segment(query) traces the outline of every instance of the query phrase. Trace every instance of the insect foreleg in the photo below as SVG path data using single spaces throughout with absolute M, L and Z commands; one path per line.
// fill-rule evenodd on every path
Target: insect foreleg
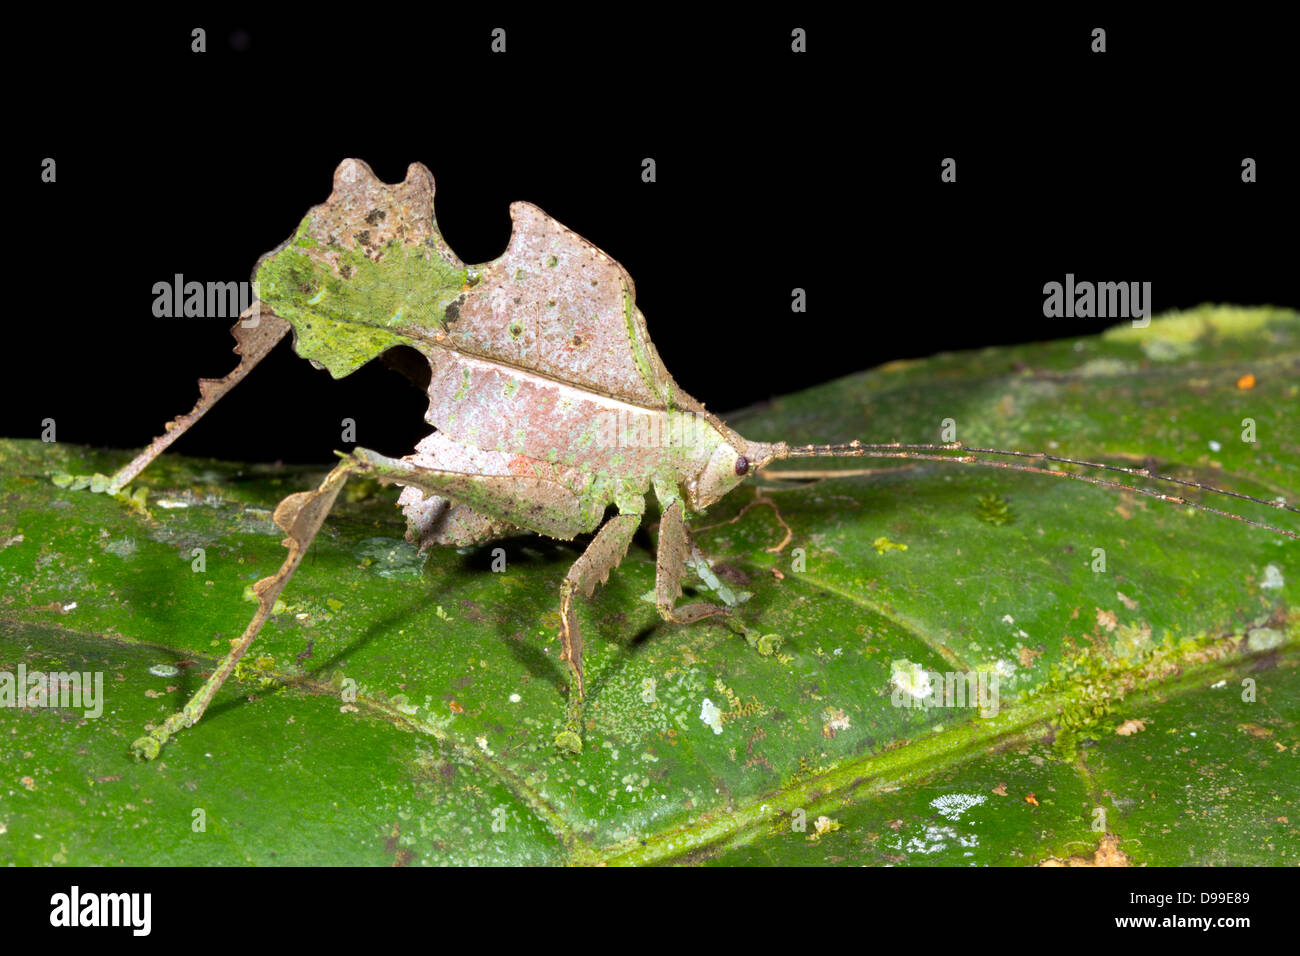
M 199 720 L 219 689 L 232 672 L 265 623 L 279 595 L 296 569 L 334 503 L 349 474 L 357 468 L 356 462 L 349 459 L 339 464 L 324 480 L 315 491 L 294 493 L 282 500 L 273 514 L 274 522 L 289 536 L 282 542 L 290 551 L 278 573 L 257 581 L 253 588 L 260 605 L 240 639 L 232 644 L 232 649 L 182 710 L 168 717 L 160 726 L 133 742 L 131 750 L 138 759 L 153 759 L 171 736 Z
M 728 608 L 705 602 L 692 603 L 678 608 L 674 606 L 677 598 L 682 594 L 681 582 L 687 562 L 705 560 L 694 546 L 685 522 L 682 500 L 676 499 L 663 513 L 660 525 L 656 573 L 656 607 L 665 620 L 673 623 L 688 624 L 710 616 L 730 613 Z

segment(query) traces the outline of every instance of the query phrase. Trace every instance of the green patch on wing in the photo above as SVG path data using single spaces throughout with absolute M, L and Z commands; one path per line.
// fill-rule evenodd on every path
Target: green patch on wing
M 448 308 L 462 292 L 467 280 L 466 268 L 449 265 L 428 243 L 408 245 L 395 241 L 369 254 L 337 244 L 322 248 L 310 237 L 311 214 L 301 223 L 295 240 L 262 261 L 256 275 L 257 295 L 279 315 L 293 324 L 297 353 L 327 369 L 336 378 L 343 377 L 392 347 L 443 329 Z

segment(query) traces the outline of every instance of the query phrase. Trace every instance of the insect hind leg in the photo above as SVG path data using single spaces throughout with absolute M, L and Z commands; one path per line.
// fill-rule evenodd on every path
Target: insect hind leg
M 283 543 L 290 551 L 278 572 L 257 582 L 253 587 L 259 603 L 257 611 L 240 638 L 232 644 L 231 650 L 182 710 L 169 716 L 162 724 L 133 742 L 131 749 L 136 758 L 148 760 L 156 757 L 165 743 L 180 730 L 191 726 L 200 719 L 220 688 L 248 649 L 269 617 L 274 605 L 333 506 L 349 474 L 358 469 L 355 461 L 346 459 L 335 467 L 314 491 L 294 493 L 282 500 L 275 510 L 273 520 L 287 535 Z

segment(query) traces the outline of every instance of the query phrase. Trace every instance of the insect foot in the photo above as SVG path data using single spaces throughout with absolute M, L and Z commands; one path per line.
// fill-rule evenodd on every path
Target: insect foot
M 257 611 L 240 638 L 231 642 L 231 650 L 182 710 L 169 716 L 161 725 L 132 743 L 131 752 L 137 759 L 148 760 L 157 757 L 165 743 L 182 729 L 193 726 L 202 716 L 220 688 L 248 649 L 268 618 L 276 601 L 297 568 L 303 555 L 318 532 L 348 477 L 359 466 L 354 459 L 346 458 L 331 471 L 316 490 L 291 494 L 281 501 L 274 512 L 273 520 L 287 535 L 283 542 L 289 552 L 278 573 L 257 581 L 253 588 L 259 603 Z
M 565 727 L 555 738 L 554 745 L 559 750 L 579 755 L 583 750 L 582 731 L 582 699 L 575 695 L 571 694 L 567 710 L 567 717 Z
M 146 518 L 153 518 L 147 508 L 147 489 L 142 486 L 133 490 L 114 488 L 111 477 L 98 473 L 90 475 L 61 473 L 51 474 L 51 481 L 55 486 L 71 490 L 87 490 L 95 494 L 104 493 L 124 503 L 129 509 Z
M 583 751 L 582 731 L 583 697 L 580 687 L 571 683 L 564 727 L 556 736 L 553 743 L 557 749 L 568 753 L 579 754 Z M 565 640 L 563 628 L 559 636 L 561 641 Z M 571 672 L 574 666 L 570 662 Z
M 581 754 L 583 747 L 582 740 L 580 734 L 577 730 L 567 729 L 558 734 L 555 740 L 555 746 L 559 749 L 576 754 Z
M 176 733 L 185 728 L 192 726 L 197 720 L 201 710 L 196 715 L 193 700 L 181 711 L 171 715 L 159 726 L 146 735 L 136 739 L 131 745 L 131 753 L 137 760 L 144 761 L 151 760 L 158 756 L 163 745 Z

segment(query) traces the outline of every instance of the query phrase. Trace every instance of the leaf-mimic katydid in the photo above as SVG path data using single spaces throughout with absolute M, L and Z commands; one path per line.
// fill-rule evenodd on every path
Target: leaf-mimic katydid
M 616 261 L 530 204 L 512 204 L 513 235 L 505 252 L 494 261 L 473 267 L 460 261 L 442 238 L 433 215 L 434 183 L 426 167 L 412 164 L 401 184 L 382 184 L 362 161 L 346 160 L 338 167 L 329 200 L 310 210 L 289 240 L 260 259 L 253 274 L 258 300 L 235 325 L 240 365 L 223 380 L 201 380 L 201 401 L 112 479 L 109 489 L 118 493 L 157 455 L 206 412 L 292 329 L 295 352 L 338 379 L 397 346 L 411 346 L 427 361 L 428 423 L 435 429 L 406 458 L 394 459 L 360 448 L 346 455 L 315 490 L 288 495 L 273 513 L 289 552 L 279 571 L 254 585 L 259 607 L 241 638 L 185 707 L 131 745 L 136 756 L 152 758 L 172 735 L 197 721 L 257 635 L 350 475 L 367 473 L 400 486 L 409 539 L 421 547 L 474 544 L 525 531 L 565 540 L 594 532 L 594 537 L 564 578 L 560 590 L 560 639 L 570 674 L 568 721 L 555 744 L 569 750 L 581 750 L 582 642 L 574 602 L 579 593 L 589 597 L 623 559 L 653 494 L 661 510 L 654 593 L 658 611 L 667 622 L 691 623 L 729 610 L 704 601 L 677 606 L 686 568 L 709 569 L 687 530 L 687 516 L 711 505 L 770 462 L 788 458 L 849 456 L 949 461 L 1030 472 L 1121 489 L 1241 520 L 1293 538 L 1300 535 L 1163 492 L 1049 466 L 1094 468 L 1224 494 L 1296 512 L 1296 507 L 1128 467 L 1025 452 L 965 447 L 958 443 L 796 445 L 747 441 L 677 386 L 650 341 L 631 278 Z

